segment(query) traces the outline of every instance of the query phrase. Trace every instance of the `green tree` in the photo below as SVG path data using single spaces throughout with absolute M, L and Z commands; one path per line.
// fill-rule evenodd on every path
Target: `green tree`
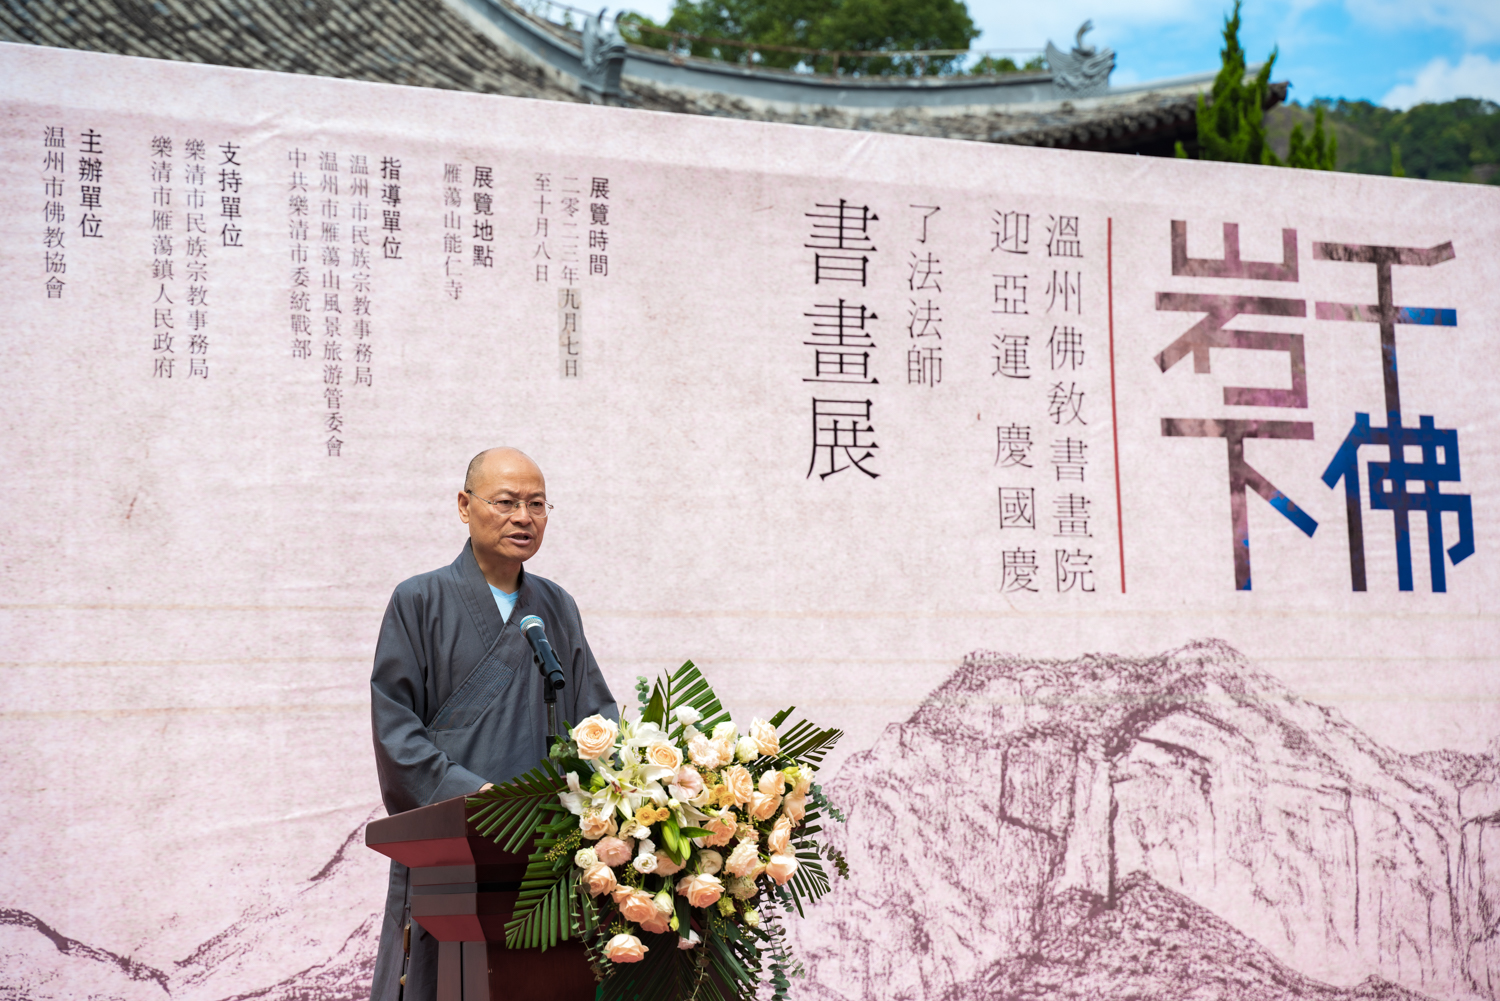
M 935 74 L 951 70 L 960 56 L 919 58 L 896 54 L 916 49 L 966 49 L 979 32 L 962 0 L 676 0 L 669 18 L 661 27 L 635 12 L 622 16 L 620 26 L 627 39 L 664 48 L 673 43 L 669 36 L 648 30 L 653 27 L 748 45 L 729 45 L 683 38 L 680 47 L 696 56 L 740 63 L 754 62 L 767 67 L 790 68 L 805 62 L 824 73 L 834 70 L 834 59 L 776 50 L 775 45 L 827 50 L 892 52 L 891 56 L 840 58 L 837 67 L 840 71 L 865 74 L 918 73 Z
M 1280 162 L 1267 143 L 1264 119 L 1270 76 L 1277 54 L 1274 49 L 1254 79 L 1247 83 L 1245 54 L 1239 43 L 1241 0 L 1235 0 L 1232 14 L 1225 19 L 1223 31 L 1224 47 L 1221 51 L 1221 68 L 1207 98 L 1200 93 L 1198 100 L 1197 121 L 1199 159 L 1276 165 Z M 1185 158 L 1187 154 L 1180 141 L 1177 145 L 1177 156 Z
M 1452 181 L 1500 183 L 1500 104 L 1482 99 L 1462 98 L 1448 102 L 1419 104 L 1403 112 L 1374 105 L 1369 101 L 1319 100 L 1314 105 L 1326 108 L 1331 121 L 1355 130 L 1358 145 L 1351 144 L 1352 155 L 1343 169 L 1355 172 Z M 1397 167 L 1404 169 L 1404 175 L 1394 174 Z
M 1338 138 L 1325 128 L 1325 112 L 1321 106 L 1316 109 L 1314 129 L 1309 137 L 1298 122 L 1291 131 L 1287 161 L 1280 160 L 1267 140 L 1265 110 L 1270 101 L 1270 76 L 1278 54 L 1274 48 L 1254 78 L 1246 82 L 1247 64 L 1237 36 L 1241 23 L 1241 0 L 1236 0 L 1232 12 L 1224 21 L 1221 67 L 1209 95 L 1199 95 L 1196 119 L 1200 159 L 1324 170 L 1336 169 Z M 1175 145 L 1178 158 L 1188 157 L 1182 142 Z
M 1325 109 L 1318 105 L 1315 109 L 1315 126 L 1310 140 L 1305 136 L 1301 123 L 1295 125 L 1290 135 L 1286 166 L 1309 169 L 1336 170 L 1338 144 L 1336 135 L 1325 131 Z
M 1027 60 L 1019 65 L 1009 56 L 996 57 L 985 55 L 967 70 L 972 75 L 979 75 L 1003 73 L 1040 71 L 1045 69 L 1045 59 L 1039 55 Z

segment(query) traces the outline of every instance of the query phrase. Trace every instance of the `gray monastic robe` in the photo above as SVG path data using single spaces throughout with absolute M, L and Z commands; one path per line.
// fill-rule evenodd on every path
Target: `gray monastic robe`
M 547 753 L 543 681 L 517 623 L 529 613 L 540 616 L 566 678 L 557 706 L 559 727 L 599 712 L 616 719 L 619 711 L 589 648 L 574 599 L 554 582 L 522 571 L 516 605 L 507 624 L 468 544 L 450 566 L 403 581 L 393 592 L 379 635 L 371 682 L 374 747 L 384 803 L 391 815 L 477 790 L 486 782 L 500 783 L 534 768 Z M 408 905 L 408 869 L 393 861 L 372 991 L 373 1001 L 397 1001 L 403 961 L 402 936 Z M 430 1001 L 436 993 L 437 942 L 413 924 L 410 956 L 406 963 L 406 1001 Z

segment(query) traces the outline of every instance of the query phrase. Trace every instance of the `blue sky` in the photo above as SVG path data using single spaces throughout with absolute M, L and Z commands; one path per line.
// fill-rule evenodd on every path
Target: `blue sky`
M 1280 48 L 1274 79 L 1292 82 L 1291 98 L 1305 102 L 1314 97 L 1348 97 L 1404 108 L 1419 101 L 1474 96 L 1500 101 L 1500 0 L 1247 0 L 1242 11 L 1241 42 L 1252 62 L 1262 60 L 1274 45 Z M 1092 18 L 1096 27 L 1088 40 L 1117 50 L 1116 84 L 1136 82 L 1217 69 L 1222 20 L 1233 0 L 1057 0 L 1044 4 L 997 0 L 969 0 L 969 10 L 983 32 L 975 48 L 1041 48 L 1049 38 L 1065 49 L 1081 21 Z M 666 17 L 672 0 L 650 0 L 629 5 L 655 18 Z

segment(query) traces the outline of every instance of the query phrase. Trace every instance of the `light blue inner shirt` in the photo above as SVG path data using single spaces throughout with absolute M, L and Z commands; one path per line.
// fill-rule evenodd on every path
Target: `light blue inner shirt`
M 518 592 L 507 594 L 493 584 L 489 585 L 503 620 L 507 623 L 517 601 Z

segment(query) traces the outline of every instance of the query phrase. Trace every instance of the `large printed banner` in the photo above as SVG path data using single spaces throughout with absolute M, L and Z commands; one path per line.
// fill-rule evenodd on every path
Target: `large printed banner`
M 0 340 L 0 635 L 0 997 L 113 999 L 346 998 L 367 991 L 386 867 L 360 836 L 378 808 L 366 688 L 376 627 L 395 583 L 452 561 L 467 537 L 454 508 L 466 461 L 484 446 L 513 444 L 539 460 L 556 510 L 534 570 L 570 589 L 614 692 L 692 657 L 743 719 L 789 704 L 848 733 L 819 780 L 848 817 L 836 834 L 853 872 L 794 929 L 798 998 L 1500 998 L 1500 558 L 1500 423 L 1492 386 L 1500 344 L 1500 192 L 1492 188 L 873 135 L 409 89 L 0 45 Z

